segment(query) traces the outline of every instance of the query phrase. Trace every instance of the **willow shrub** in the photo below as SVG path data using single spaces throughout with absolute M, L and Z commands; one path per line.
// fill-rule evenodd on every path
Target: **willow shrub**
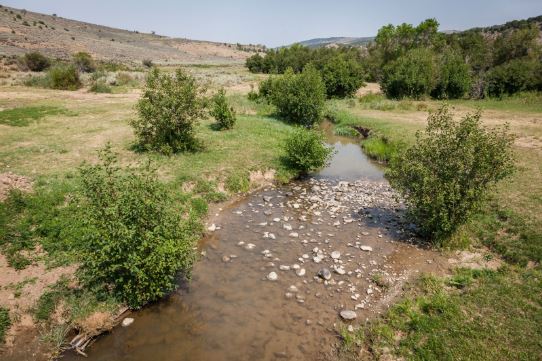
M 179 68 L 173 76 L 162 73 L 158 68 L 154 68 L 149 71 L 143 93 L 137 105 L 139 117 L 132 120 L 131 124 L 134 129 L 140 148 L 148 150 L 152 150 L 167 154 L 183 151 L 196 151 L 202 146 L 195 135 L 195 128 L 199 119 L 205 117 L 207 101 L 204 95 L 205 89 L 199 86 L 196 79 Z
M 437 243 L 449 237 L 477 211 L 490 187 L 510 174 L 514 169 L 512 145 L 513 138 L 508 132 L 508 126 L 494 129 L 485 129 L 480 122 L 481 113 L 468 114 L 457 122 L 446 105 L 428 117 L 428 124 L 424 132 L 418 132 L 416 143 L 393 158 L 388 175 L 390 182 L 405 198 L 410 216 L 418 226 L 422 234 Z
M 100 154 L 101 162 L 95 165 L 85 165 L 80 169 L 81 181 L 81 193 L 78 206 L 81 212 L 79 218 L 84 230 L 81 245 L 82 251 L 79 278 L 85 286 L 96 289 L 111 290 L 115 296 L 133 308 L 138 308 L 165 295 L 176 287 L 176 277 L 180 272 L 188 277 L 195 257 L 196 232 L 201 230 L 196 216 L 175 207 L 169 194 L 157 179 L 155 171 L 149 166 L 134 168 L 121 168 L 118 164 L 117 158 L 108 145 Z
M 302 174 L 307 174 L 308 172 L 315 171 L 325 166 L 328 162 L 332 153 L 331 148 L 324 143 L 324 136 L 321 132 L 301 127 L 297 127 L 286 140 L 284 147 L 286 155 L 286 162 L 289 167 L 298 171 Z

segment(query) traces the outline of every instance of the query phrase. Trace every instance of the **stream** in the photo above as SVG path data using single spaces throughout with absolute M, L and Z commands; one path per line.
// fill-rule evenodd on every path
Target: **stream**
M 402 221 L 404 207 L 383 177 L 382 168 L 367 159 L 355 139 L 334 136 L 331 127 L 325 124 L 323 129 L 336 152 L 329 166 L 306 180 L 293 182 L 285 186 L 270 186 L 218 211 L 209 222 L 217 227 L 200 242 L 201 259 L 194 266 L 192 280 L 164 300 L 132 314 L 135 322 L 128 327 L 117 327 L 97 340 L 87 351 L 89 360 L 237 361 L 252 360 L 333 360 L 338 340 L 336 329 L 342 324 L 355 329 L 385 310 L 411 275 L 444 267 L 445 262 L 438 254 L 418 247 L 408 228 Z M 62 357 L 67 360 L 82 360 L 72 350 Z M 342 315 L 356 318 L 348 321 L 341 318 L 341 311 L 353 311 Z

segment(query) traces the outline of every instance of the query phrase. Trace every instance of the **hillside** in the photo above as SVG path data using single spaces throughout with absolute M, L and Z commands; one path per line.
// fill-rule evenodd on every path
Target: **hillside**
M 342 45 L 361 46 L 366 45 L 374 40 L 374 37 L 331 37 L 327 38 L 318 38 L 302 41 L 298 44 L 312 48 L 327 46 Z
M 51 57 L 66 58 L 75 52 L 84 51 L 88 52 L 98 59 L 126 62 L 140 62 L 144 59 L 150 59 L 157 63 L 179 64 L 184 63 L 222 63 L 241 62 L 255 51 L 258 47 L 168 37 L 113 28 L 67 19 L 54 15 L 48 15 L 10 8 L 3 6 L 0 10 L 0 55 L 19 55 L 29 51 L 39 51 Z

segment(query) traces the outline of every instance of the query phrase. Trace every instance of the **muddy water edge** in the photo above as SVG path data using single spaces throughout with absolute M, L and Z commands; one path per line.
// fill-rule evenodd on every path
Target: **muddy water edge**
M 419 247 L 402 220 L 404 208 L 383 177 L 382 169 L 365 157 L 356 140 L 334 136 L 328 123 L 323 125 L 328 141 L 335 149 L 335 154 L 329 166 L 306 180 L 294 182 L 285 186 L 270 186 L 219 211 L 211 220 L 217 229 L 199 242 L 201 258 L 194 267 L 192 280 L 166 299 L 131 315 L 136 320 L 130 327 L 117 327 L 110 333 L 99 338 L 87 351 L 90 360 L 238 361 L 253 360 L 333 360 L 337 342 L 337 329 L 341 323 L 356 328 L 385 309 L 409 277 L 417 272 L 438 271 L 446 268 L 446 260 L 437 253 Z M 343 320 L 340 313 L 345 310 L 352 311 L 353 320 Z M 63 356 L 65 360 L 81 359 L 70 350 Z

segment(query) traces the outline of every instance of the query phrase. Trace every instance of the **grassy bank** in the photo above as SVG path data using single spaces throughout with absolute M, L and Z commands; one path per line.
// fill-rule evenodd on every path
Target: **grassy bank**
M 0 104 L 4 110 L 0 112 L 0 173 L 12 172 L 33 182 L 31 193 L 12 192 L 5 202 L 0 202 L 0 249 L 9 267 L 19 270 L 64 270 L 68 273 L 37 292 L 39 297 L 27 309 L 17 309 L 18 318 L 23 314 L 30 315 L 43 334 L 42 340 L 54 351 L 60 350 L 68 331 L 75 328 L 82 332 L 93 332 L 87 320 L 97 314 L 107 315 L 97 327 L 106 328 L 111 325 L 111 316 L 122 310 L 122 304 L 116 299 L 96 290 L 84 289 L 78 286 L 73 273 L 80 261 L 81 228 L 73 218 L 75 204 L 69 201 L 78 193 L 78 167 L 84 162 L 97 162 L 97 152 L 110 142 L 122 166 L 150 161 L 157 167 L 160 181 L 165 185 L 176 208 L 197 215 L 199 220 L 194 231 L 200 232 L 210 203 L 223 201 L 240 192 L 245 192 L 271 180 L 263 177 L 263 173 L 272 173 L 277 181 L 287 181 L 296 174 L 281 162 L 283 142 L 292 127 L 271 117 L 269 107 L 247 101 L 240 93 L 230 94 L 230 100 L 239 115 L 235 127 L 227 131 L 216 131 L 212 126 L 214 119 L 202 119 L 195 132 L 204 145 L 202 151 L 165 156 L 155 153 L 139 153 L 133 150 L 134 136 L 128 122 L 135 114 L 134 106 L 139 96 L 137 92 L 121 94 L 95 94 L 82 91 L 68 92 L 26 87 L 4 87 L 0 99 Z M 41 281 L 30 284 L 26 279 L 9 287 L 18 290 L 15 298 L 20 301 L 25 297 L 30 287 L 45 287 Z M 10 325 L 2 312 L 0 323 L 2 337 Z
M 345 344 L 350 351 L 342 355 L 349 360 L 361 351 L 365 358 L 378 359 L 389 353 L 414 360 L 487 360 L 537 360 L 542 352 L 541 301 L 542 285 L 542 186 L 539 181 L 542 177 L 542 148 L 540 143 L 542 128 L 539 122 L 532 122 L 542 116 L 539 104 L 530 100 L 539 98 L 539 94 L 526 94 L 501 100 L 457 101 L 453 104 L 458 115 L 481 108 L 484 122 L 489 126 L 508 122 L 517 137 L 515 145 L 517 172 L 509 179 L 499 184 L 486 202 L 482 212 L 456 234 L 444 247 L 459 248 L 470 247 L 474 248 L 487 247 L 495 256 L 504 259 L 502 267 L 495 271 L 456 270 L 456 274 L 441 279 L 428 275 L 415 282 L 399 303 L 394 306 L 380 319 L 357 332 L 345 335 Z M 386 106 L 362 102 L 353 107 L 348 102 L 337 102 L 339 109 L 350 113 L 339 125 L 359 126 L 372 129 L 372 135 L 362 145 L 369 155 L 378 159 L 389 159 L 398 149 L 414 142 L 416 130 L 423 129 L 427 113 L 418 110 L 417 104 L 424 104 L 423 108 L 434 109 L 441 102 L 431 101 L 409 103 L 386 100 Z

